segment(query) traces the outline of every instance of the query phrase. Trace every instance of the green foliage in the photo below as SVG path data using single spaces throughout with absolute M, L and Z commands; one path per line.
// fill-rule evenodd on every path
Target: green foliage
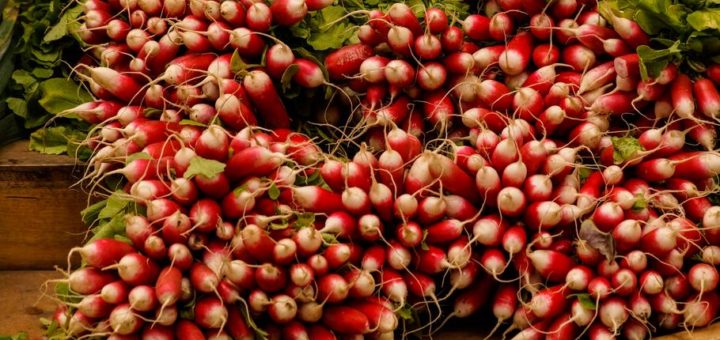
M 644 80 L 658 75 L 660 71 L 670 63 L 680 65 L 684 72 L 703 72 L 707 63 L 720 61 L 720 2 L 712 0 L 708 1 L 700 0 L 604 0 L 599 2 L 598 9 L 602 15 L 611 22 L 618 17 L 622 17 L 633 20 L 652 38 L 650 46 L 638 46 L 637 51 L 641 60 L 641 70 Z
M 195 176 L 200 175 L 206 178 L 212 178 L 224 171 L 226 164 L 215 160 L 206 159 L 198 156 L 194 156 L 190 161 L 189 167 L 184 174 L 184 178 L 189 179 Z
M 611 141 L 614 149 L 613 154 L 613 162 L 618 165 L 634 159 L 638 157 L 640 152 L 644 150 L 637 139 L 633 137 L 611 137 Z
M 46 124 L 53 116 L 90 99 L 90 95 L 69 78 L 69 69 L 63 61 L 73 62 L 80 54 L 79 44 L 71 33 L 78 24 L 76 19 L 83 12 L 80 5 L 69 7 L 70 1 L 64 0 L 37 1 L 25 0 L 9 0 L 0 3 L 2 18 L 0 22 L 0 132 L 0 145 L 26 136 L 32 131 Z M 64 115 L 55 122 L 65 127 L 66 139 L 75 138 L 79 132 L 85 134 L 84 126 L 71 122 L 74 116 Z M 60 153 L 78 149 L 77 147 L 65 148 L 58 146 L 35 148 L 39 152 Z M 61 129 L 42 133 L 42 135 L 56 135 Z

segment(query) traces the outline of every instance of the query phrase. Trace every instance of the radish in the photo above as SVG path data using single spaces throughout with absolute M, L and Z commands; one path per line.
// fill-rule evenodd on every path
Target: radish
M 200 326 L 206 328 L 222 328 L 226 323 L 228 319 L 228 311 L 221 300 L 215 297 L 206 297 L 198 300 L 196 303 L 194 309 L 195 316 L 194 317 L 195 322 Z
M 601 303 L 599 310 L 600 321 L 606 326 L 609 327 L 611 332 L 617 332 L 629 317 L 625 301 L 619 298 L 609 298 Z
M 526 199 L 523 193 L 519 189 L 512 187 L 505 187 L 498 192 L 497 197 L 497 206 L 502 214 L 508 216 L 513 217 L 518 216 L 525 210 L 526 204 Z
M 579 291 L 583 291 L 588 288 L 589 283 L 593 276 L 593 272 L 587 267 L 583 266 L 576 266 L 567 272 L 565 280 L 568 288 L 574 290 Z
M 449 26 L 441 35 L 441 42 L 443 49 L 446 53 L 456 52 L 460 50 L 464 43 L 464 36 L 463 29 L 453 26 Z
M 483 276 L 469 287 L 461 292 L 456 298 L 454 304 L 453 313 L 448 316 L 449 317 L 456 316 L 462 318 L 472 315 L 482 307 L 490 296 L 487 293 L 489 288 L 493 282 L 491 276 Z
M 714 292 L 708 292 L 708 293 L 691 298 L 683 311 L 684 320 L 687 325 L 691 327 L 702 327 L 709 324 L 717 313 L 717 306 L 720 301 L 720 297 Z
M 526 32 L 518 34 L 510 40 L 504 52 L 500 56 L 498 62 L 501 69 L 506 73 L 510 75 L 516 75 L 524 71 L 527 67 L 529 63 L 532 49 L 532 36 Z
M 135 251 L 133 247 L 123 242 L 112 239 L 99 239 L 80 248 L 76 248 L 70 251 L 69 258 L 74 251 L 79 251 L 85 263 L 96 268 L 103 268 L 115 264 L 125 256 Z M 128 225 L 137 225 L 135 224 L 125 224 Z
M 142 319 L 132 311 L 130 305 L 126 304 L 122 304 L 115 307 L 110 314 L 109 319 L 112 331 L 121 335 L 127 335 L 132 334 L 140 330 L 145 322 Z
M 635 273 L 628 269 L 621 269 L 614 273 L 611 279 L 611 284 L 616 293 L 621 296 L 626 296 L 632 294 L 636 290 L 637 286 L 637 278 Z
M 296 303 L 294 299 L 286 295 L 280 295 L 274 296 L 268 307 L 268 313 L 270 317 L 273 321 L 277 323 L 282 324 L 289 322 L 294 319 L 297 313 L 298 308 Z
M 693 288 L 698 292 L 703 293 L 713 291 L 718 284 L 720 277 L 715 267 L 704 263 L 697 263 L 688 271 L 688 280 Z
M 332 330 L 342 333 L 357 334 L 364 334 L 370 332 L 370 322 L 367 316 L 355 308 L 338 305 L 327 307 L 323 314 L 322 320 L 325 325 Z
M 553 286 L 541 290 L 532 297 L 529 307 L 532 312 L 536 317 L 543 318 L 551 318 L 560 314 L 564 311 L 566 303 L 566 292 L 564 288 L 560 286 Z
M 559 282 L 566 279 L 566 277 L 570 271 L 575 265 L 574 261 L 570 258 L 562 253 L 550 250 L 535 250 L 527 255 L 534 267 L 538 272 L 538 273 L 551 282 Z
M 325 59 L 324 63 L 329 75 L 332 80 L 341 80 L 345 77 L 349 77 L 358 73 L 360 66 L 364 60 L 370 57 L 374 54 L 370 46 L 362 44 L 356 44 L 343 47 L 329 54 Z

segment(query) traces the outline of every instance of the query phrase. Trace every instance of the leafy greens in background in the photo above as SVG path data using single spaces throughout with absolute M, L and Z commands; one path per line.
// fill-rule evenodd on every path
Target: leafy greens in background
M 378 8 L 386 11 L 397 0 L 338 0 L 336 4 L 314 13 L 310 13 L 302 22 L 290 28 L 291 35 L 295 38 L 301 40 L 305 47 L 318 57 L 323 56 L 327 51 L 337 49 L 345 45 L 358 42 L 357 38 L 356 29 L 367 21 L 367 14 L 357 14 L 345 17 L 347 13 Z M 448 13 L 454 13 L 451 17 L 464 18 L 468 13 L 471 7 L 463 0 L 409 0 L 404 2 L 410 6 L 418 17 L 422 17 L 425 9 L 434 6 L 444 9 Z
M 0 146 L 25 136 L 43 126 L 58 113 L 92 99 L 90 95 L 76 83 L 68 77 L 70 68 L 65 62 L 73 63 L 80 56 L 80 46 L 70 33 L 77 24 L 77 18 L 81 13 L 81 7 L 65 8 L 71 1 L 63 0 L 37 1 L 28 0 L 0 0 L 2 19 L 0 23 Z M 87 130 L 88 126 L 70 116 L 63 116 L 52 123 L 58 127 L 38 130 L 32 134 L 30 148 L 45 153 L 61 153 L 77 149 L 77 140 L 81 140 Z
M 643 30 L 651 36 L 651 46 L 639 46 L 637 52 L 642 62 L 641 70 L 645 78 L 656 76 L 668 63 L 674 63 L 680 66 L 684 72 L 703 72 L 709 63 L 720 63 L 720 1 L 714 0 L 601 0 L 597 6 L 602 15 L 610 20 L 614 16 L 619 16 L 633 20 L 638 23 Z
M 282 41 L 291 46 L 297 55 L 311 60 L 320 65 L 327 78 L 327 73 L 322 62 L 327 54 L 346 45 L 358 43 L 357 30 L 361 25 L 367 23 L 368 17 L 363 11 L 378 9 L 386 10 L 399 0 L 336 0 L 335 4 L 316 12 L 309 12 L 303 21 L 291 27 L 275 27 L 272 33 Z M 298 69 L 291 66 L 285 74 L 278 88 L 282 89 L 284 98 L 294 110 L 294 115 L 301 117 L 303 121 L 316 119 L 317 112 L 310 106 L 301 104 L 309 100 L 325 102 L 332 98 L 335 90 L 330 87 L 311 89 L 305 89 L 294 85 L 290 79 Z M 405 0 L 404 2 L 414 11 L 417 17 L 422 18 L 426 9 L 430 7 L 437 7 L 445 10 L 453 24 L 457 25 L 457 20 L 463 18 L 469 14 L 471 10 L 470 2 L 463 0 Z M 314 128 L 307 130 L 307 126 L 301 126 L 301 130 L 316 136 L 323 133 L 320 129 Z M 479 6 L 480 1 L 474 5 Z

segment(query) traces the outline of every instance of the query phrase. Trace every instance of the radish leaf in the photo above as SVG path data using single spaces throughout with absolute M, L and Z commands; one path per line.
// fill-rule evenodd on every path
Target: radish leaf
M 226 164 L 215 160 L 206 159 L 199 156 L 195 156 L 190 160 L 190 164 L 188 168 L 183 177 L 187 179 L 190 179 L 197 175 L 200 175 L 207 178 L 213 178 L 224 171 Z

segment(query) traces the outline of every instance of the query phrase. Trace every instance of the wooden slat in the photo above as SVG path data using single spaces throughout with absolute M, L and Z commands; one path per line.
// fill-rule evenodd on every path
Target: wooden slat
M 0 270 L 17 269 L 50 269 L 55 265 L 66 264 L 66 256 L 69 249 L 80 244 L 86 230 L 81 221 L 79 213 L 86 205 L 86 195 L 77 189 L 68 189 L 79 177 L 81 167 L 76 164 L 72 158 L 63 156 L 49 156 L 27 151 L 27 141 L 20 141 L 0 149 L 0 234 L 3 238 L 3 245 L 0 249 Z

